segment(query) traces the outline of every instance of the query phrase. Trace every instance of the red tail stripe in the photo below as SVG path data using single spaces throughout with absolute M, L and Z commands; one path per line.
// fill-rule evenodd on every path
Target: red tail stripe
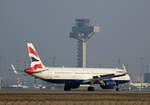
M 37 58 L 38 56 L 39 55 L 35 52 L 37 51 L 35 51 L 30 47 L 28 47 L 29 53 L 34 54 Z
M 43 68 L 42 65 L 43 64 L 37 64 L 32 67 L 35 71 L 37 68 Z
M 25 72 L 29 74 L 31 74 L 35 72 L 37 68 L 42 68 L 42 64 L 37 64 L 32 67 L 27 69 L 26 70 Z
M 29 74 L 32 74 L 35 70 L 32 68 L 28 68 L 28 70 L 27 68 L 25 72 Z

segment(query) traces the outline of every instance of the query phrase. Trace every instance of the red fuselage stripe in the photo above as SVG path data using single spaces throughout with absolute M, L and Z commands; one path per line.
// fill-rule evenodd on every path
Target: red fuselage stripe
M 122 70 L 118 71 L 115 72 L 119 73 L 126 73 Z

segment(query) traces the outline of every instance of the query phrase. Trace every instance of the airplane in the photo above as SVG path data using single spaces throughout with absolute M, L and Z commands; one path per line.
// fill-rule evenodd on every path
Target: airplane
M 11 64 L 11 67 L 13 71 L 15 74 L 19 74 L 13 64 Z
M 150 87 L 150 83 L 130 83 L 130 87 L 131 86 L 138 88 L 146 88 Z
M 48 67 L 44 66 L 32 43 L 27 43 L 27 47 L 29 56 L 31 61 L 31 67 L 27 69 L 24 70 L 25 72 L 26 73 L 42 80 L 53 83 L 60 84 L 65 84 L 64 89 L 64 91 L 69 91 L 72 89 L 79 88 L 81 84 L 82 85 L 89 85 L 87 90 L 89 91 L 93 91 L 95 90 L 94 86 L 95 84 L 99 84 L 102 89 L 116 89 L 116 91 L 119 91 L 119 86 L 122 84 L 130 82 L 130 77 L 126 70 L 126 68 L 124 64 L 122 69 L 116 68 L 86 68 L 68 67 Z

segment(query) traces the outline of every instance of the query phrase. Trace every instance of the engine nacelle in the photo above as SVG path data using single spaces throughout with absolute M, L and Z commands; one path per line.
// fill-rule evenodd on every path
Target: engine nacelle
M 116 82 L 113 80 L 102 80 L 98 83 L 100 83 L 100 87 L 103 89 L 112 89 L 116 86 Z

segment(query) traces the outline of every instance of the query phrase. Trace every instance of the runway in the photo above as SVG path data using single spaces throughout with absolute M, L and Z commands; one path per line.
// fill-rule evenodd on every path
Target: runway
M 16 94 L 16 93 L 20 94 L 18 93 L 22 94 L 22 93 L 26 94 L 30 93 L 29 94 L 31 93 L 36 94 L 65 94 L 69 93 L 76 94 L 81 93 L 88 94 L 88 93 L 92 94 L 97 93 L 102 94 L 106 94 L 110 93 L 115 94 L 115 93 L 122 94 L 131 94 L 129 93 L 133 94 L 131 93 L 144 94 L 150 94 L 150 91 L 121 91 L 117 92 L 113 90 L 97 90 L 93 91 L 81 90 L 83 89 L 79 90 L 75 90 L 77 89 L 69 91 L 60 90 L 56 90 L 42 89 L 1 89 L 0 92 L 0 94 L 6 94 L 4 93 L 9 94 Z
M 55 90 L 0 90 L 0 105 L 5 105 L 7 104 L 12 105 L 10 104 L 17 105 L 15 104 L 36 105 L 38 104 L 47 105 L 45 104 L 50 105 L 85 105 L 135 105 L 133 104 L 140 105 L 150 105 L 150 92 L 132 92 L 126 91 L 122 92 L 108 91 L 95 91 L 91 92 L 79 90 L 69 91 L 68 92 L 61 90 L 53 91 Z

